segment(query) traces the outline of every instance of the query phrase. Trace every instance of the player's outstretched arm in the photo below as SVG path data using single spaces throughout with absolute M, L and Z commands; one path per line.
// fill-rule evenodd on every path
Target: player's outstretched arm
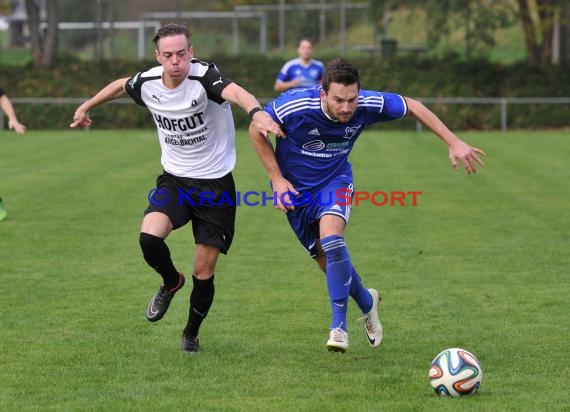
M 298 87 L 300 85 L 300 81 L 297 79 L 293 79 L 295 80 L 287 81 L 281 81 L 277 80 L 274 84 L 274 90 L 278 92 L 284 92 L 292 88 Z
M 283 133 L 278 124 L 266 113 L 261 110 L 260 104 L 254 96 L 240 86 L 234 83 L 231 83 L 224 88 L 221 95 L 223 99 L 239 105 L 241 108 L 249 114 L 254 109 L 260 109 L 253 114 L 251 119 L 253 124 L 265 137 L 270 133 L 283 137 Z
M 298 195 L 298 192 L 290 182 L 282 176 L 272 145 L 268 138 L 261 133 L 252 123 L 249 128 L 249 133 L 256 152 L 260 160 L 270 179 L 274 193 L 276 194 L 276 199 L 274 207 L 284 212 L 294 209 L 293 203 L 290 194 Z
M 405 97 L 406 103 L 408 107 L 408 112 L 439 137 L 448 145 L 449 151 L 449 158 L 452 165 L 457 172 L 458 168 L 458 160 L 462 162 L 467 173 L 476 173 L 476 162 L 483 167 L 484 163 L 478 155 L 486 155 L 481 149 L 471 146 L 461 140 L 452 132 L 445 125 L 437 116 L 420 102 L 411 98 Z
M 73 121 L 70 125 L 71 128 L 84 127 L 89 127 L 92 125 L 92 121 L 89 117 L 88 113 L 91 109 L 110 101 L 122 97 L 126 95 L 125 85 L 129 78 L 121 78 L 112 82 L 106 86 L 90 99 L 85 102 L 78 107 L 74 114 Z
M 18 121 L 15 111 L 11 102 L 9 98 L 5 95 L 0 97 L 0 108 L 8 118 L 8 123 L 9 129 L 15 130 L 17 134 L 25 133 L 26 127 Z

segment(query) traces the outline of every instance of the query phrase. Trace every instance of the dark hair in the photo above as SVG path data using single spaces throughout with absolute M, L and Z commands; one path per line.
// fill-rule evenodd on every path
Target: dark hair
M 165 37 L 183 34 L 187 39 L 190 47 L 191 36 L 190 32 L 186 26 L 172 23 L 169 23 L 159 28 L 159 29 L 153 39 L 153 42 L 158 50 L 158 43 L 160 39 Z
M 338 83 L 347 86 L 357 84 L 360 90 L 360 79 L 358 69 L 353 65 L 341 57 L 330 62 L 325 69 L 322 78 L 322 87 L 327 93 L 331 83 Z

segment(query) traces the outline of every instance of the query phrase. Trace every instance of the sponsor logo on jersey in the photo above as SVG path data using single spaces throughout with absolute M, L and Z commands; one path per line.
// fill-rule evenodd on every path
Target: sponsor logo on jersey
M 218 84 L 222 84 L 223 82 L 222 77 L 219 77 L 219 80 L 216 81 L 212 83 L 212 86 L 216 86 Z
M 153 94 L 151 97 L 156 100 L 159 104 L 161 103 L 160 100 L 161 96 L 156 96 L 158 95 Z
M 308 132 L 309 136 L 310 135 L 320 136 L 320 133 L 318 129 L 316 128 Z
M 346 149 L 350 144 L 350 141 L 344 141 L 340 142 L 331 142 L 326 145 L 327 150 L 338 151 Z
M 160 115 L 155 113 L 154 116 L 157 125 L 162 129 L 176 132 L 177 130 L 182 132 L 194 129 L 203 125 L 204 125 L 203 112 L 200 112 L 184 118 L 171 119 Z
M 175 138 L 167 136 L 163 139 L 165 143 L 173 146 L 192 146 L 198 143 L 206 141 L 208 139 L 204 136 L 200 136 L 193 138 L 183 139 L 185 138 Z
M 309 151 L 318 151 L 322 150 L 325 146 L 324 142 L 320 140 L 315 140 L 308 142 L 303 145 L 302 148 Z

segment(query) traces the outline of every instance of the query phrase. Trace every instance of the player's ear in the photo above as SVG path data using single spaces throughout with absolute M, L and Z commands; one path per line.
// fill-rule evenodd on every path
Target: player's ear
M 161 61 L 160 57 L 160 53 L 158 49 L 155 49 L 155 56 L 158 63 L 162 64 Z
M 193 46 L 189 46 L 188 49 L 189 59 L 190 61 L 193 57 Z

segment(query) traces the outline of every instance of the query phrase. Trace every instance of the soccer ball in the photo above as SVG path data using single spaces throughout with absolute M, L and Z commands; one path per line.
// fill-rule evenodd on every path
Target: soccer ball
M 429 372 L 430 383 L 436 393 L 442 396 L 448 395 L 456 397 L 471 395 L 475 394 L 478 390 L 482 382 L 483 374 L 480 364 L 476 357 L 468 351 L 458 348 L 450 348 L 439 353 L 432 362 Z

